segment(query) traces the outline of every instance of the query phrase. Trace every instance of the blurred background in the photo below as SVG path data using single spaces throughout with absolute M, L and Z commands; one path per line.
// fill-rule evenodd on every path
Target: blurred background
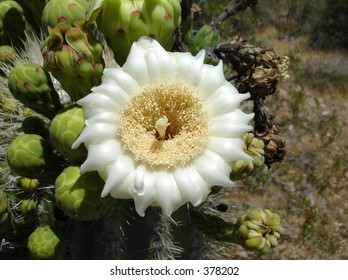
M 271 48 L 279 55 L 287 55 L 290 59 L 289 78 L 279 81 L 278 92 L 265 100 L 281 129 L 281 135 L 286 143 L 287 154 L 283 162 L 274 164 L 271 169 L 265 169 L 256 176 L 237 182 L 236 188 L 219 194 L 215 202 L 227 205 L 226 219 L 233 220 L 247 209 L 255 207 L 268 208 L 278 213 L 281 217 L 285 233 L 279 246 L 263 256 L 242 249 L 236 245 L 211 242 L 211 246 L 215 247 L 215 258 L 260 259 L 348 259 L 348 140 L 347 96 L 348 83 L 348 0 L 318 0 L 314 1 L 286 0 L 259 0 L 258 5 L 238 13 L 224 22 L 219 29 L 221 37 L 227 40 L 238 34 L 249 43 L 265 48 Z M 204 1 L 195 1 L 201 7 L 201 16 L 204 21 L 217 18 L 229 1 L 225 0 Z

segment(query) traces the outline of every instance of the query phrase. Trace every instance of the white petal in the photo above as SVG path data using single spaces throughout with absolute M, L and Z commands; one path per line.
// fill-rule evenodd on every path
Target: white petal
M 134 169 L 130 171 L 130 173 L 116 186 L 118 187 L 113 188 L 110 193 L 111 196 L 118 199 L 131 199 L 133 198 L 133 194 L 132 192 L 134 185 L 135 171 Z
M 203 199 L 203 193 L 201 189 L 208 188 L 207 183 L 199 176 L 197 176 L 197 171 L 192 167 L 188 166 L 183 168 L 177 168 L 173 174 L 176 181 L 177 186 L 184 200 L 190 202 L 194 205 L 197 205 L 201 203 Z
M 176 210 L 179 206 L 183 204 L 181 195 L 179 191 L 175 180 L 172 174 L 168 172 L 164 171 L 158 171 L 156 178 L 156 200 L 158 204 L 161 208 L 164 215 L 170 216 L 174 210 Z
M 102 114 L 111 111 L 105 108 L 103 108 L 88 106 L 83 108 L 83 113 L 85 120 L 86 120 L 93 117 L 98 114 Z
M 85 120 L 85 123 L 87 126 L 92 125 L 99 123 L 116 124 L 117 124 L 119 119 L 119 115 L 111 112 L 103 112 L 92 116 Z
M 108 167 L 107 172 L 107 177 L 104 188 L 101 195 L 103 197 L 109 194 L 113 190 L 114 190 L 111 195 L 116 198 L 123 199 L 127 199 L 131 198 L 131 191 L 134 185 L 134 181 L 130 184 L 124 184 L 124 180 L 134 171 L 134 163 L 131 157 L 121 154 L 113 164 Z
M 152 172 L 147 170 L 144 175 L 143 178 L 143 190 L 142 194 L 140 194 L 136 192 L 134 192 L 134 199 L 136 210 L 139 215 L 143 217 L 145 214 L 146 209 L 151 205 L 154 205 L 156 201 L 155 195 L 155 193 L 156 172 Z
M 233 86 L 227 81 L 225 84 L 217 89 L 213 93 L 207 100 L 205 103 L 207 106 L 210 117 L 211 116 L 221 115 L 232 111 L 239 107 L 240 103 L 250 97 L 250 93 L 244 94 L 239 94 Z
M 122 148 L 120 143 L 113 139 L 111 140 L 105 141 L 100 144 L 94 145 L 89 145 L 88 150 L 88 156 L 85 162 L 81 166 L 81 173 L 98 170 L 99 171 L 103 169 L 113 161 L 117 159 L 122 152 Z
M 92 93 L 77 101 L 77 103 L 85 108 L 88 107 L 99 108 L 103 108 L 108 110 L 109 111 L 118 111 L 120 107 L 120 105 L 118 104 L 111 98 L 105 94 L 101 93 Z
M 253 127 L 249 125 L 241 125 L 230 123 L 216 123 L 211 126 L 209 130 L 209 136 L 228 137 L 226 138 L 235 137 L 240 137 L 245 133 L 250 131 L 254 128 Z
M 140 164 L 137 168 L 135 174 L 135 186 L 134 191 L 138 194 L 136 195 L 140 195 L 144 194 L 144 178 L 146 170 L 146 167 L 142 164 Z
M 222 64 L 221 60 L 217 66 L 216 66 L 205 64 L 202 69 L 200 83 L 199 81 L 198 88 L 200 93 L 204 98 L 208 98 L 215 90 L 222 86 L 223 86 L 226 81 L 223 71 Z
M 118 85 L 120 87 L 127 93 L 131 96 L 135 93 L 139 92 L 140 88 L 139 84 L 127 73 L 122 69 L 120 68 L 112 68 L 104 70 L 104 74 L 102 79 L 102 83 L 103 85 L 104 81 L 109 84 L 109 83 Z
M 214 186 L 214 185 L 226 187 L 233 187 L 233 182 L 228 178 L 232 170 L 231 166 L 227 164 L 225 160 L 217 154 L 209 150 L 205 150 L 201 155 L 194 160 L 194 165 L 196 169 L 207 182 L 208 182 L 209 186 Z
M 244 145 L 244 143 L 243 139 L 239 138 L 230 138 L 214 137 L 210 136 L 209 138 L 208 136 L 208 141 L 207 148 L 223 157 L 226 161 L 247 160 L 253 159 L 243 152 Z
M 126 72 L 134 79 L 135 79 L 140 86 L 148 85 L 150 81 L 148 68 L 146 62 L 144 58 L 146 49 L 145 51 L 143 44 L 139 43 L 140 42 L 137 42 L 133 43 L 129 54 L 125 63 L 122 68 Z M 153 42 L 157 42 L 155 41 L 153 40 Z M 155 43 L 152 44 L 155 45 Z
M 202 50 L 194 57 L 189 53 L 173 53 L 172 55 L 176 62 L 176 74 L 177 74 L 176 78 L 179 82 L 181 80 L 186 82 L 194 87 L 196 87 L 199 83 L 201 75 L 202 68 L 204 64 L 205 52 L 206 51 Z
M 117 104 L 120 106 L 125 106 L 123 105 L 127 104 L 130 99 L 130 95 L 114 82 L 112 83 L 104 83 L 99 86 L 98 87 L 96 92 L 104 94 L 109 97 Z
M 217 123 L 229 123 L 238 125 L 243 124 L 247 124 L 251 121 L 254 116 L 254 113 L 247 114 L 238 108 L 231 112 L 227 113 L 222 115 L 220 115 L 213 117 L 210 118 L 211 124 L 212 125 L 216 124 Z
M 117 129 L 116 125 L 110 124 L 101 123 L 97 123 L 97 124 L 90 125 L 86 125 L 80 135 L 72 145 L 72 149 L 79 147 L 81 143 L 90 144 L 97 144 L 106 140 L 115 138 L 117 130 Z
M 156 50 L 150 50 L 146 53 L 145 57 L 147 64 L 148 70 L 149 72 L 150 82 L 154 84 L 157 82 L 168 82 L 175 79 L 175 62 L 171 55 L 169 55 L 163 48 L 163 52 L 160 52 L 160 53 Z

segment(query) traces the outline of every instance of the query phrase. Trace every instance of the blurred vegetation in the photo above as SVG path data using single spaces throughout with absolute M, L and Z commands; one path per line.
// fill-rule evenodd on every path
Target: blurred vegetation
M 237 246 L 230 246 L 226 244 L 218 249 L 215 258 L 264 259 L 348 259 L 348 184 L 348 145 L 346 140 L 348 136 L 348 124 L 346 114 L 348 107 L 346 99 L 348 87 L 348 47 L 347 43 L 348 17 L 348 0 L 319 0 L 315 1 L 285 0 L 259 0 L 257 5 L 239 13 L 224 22 L 219 28 L 221 38 L 227 39 L 239 35 L 252 44 L 266 48 L 273 48 L 278 55 L 287 55 L 290 59 L 289 78 L 281 81 L 278 85 L 278 92 L 266 100 L 266 104 L 274 115 L 281 129 L 281 134 L 286 143 L 287 154 L 284 161 L 262 171 L 257 175 L 238 182 L 236 188 L 221 194 L 216 200 L 227 205 L 226 218 L 231 220 L 250 207 L 270 208 L 281 216 L 285 233 L 279 246 L 269 254 L 259 255 L 245 251 Z M 212 20 L 217 18 L 229 0 L 199 1 L 204 20 Z M 211 241 L 211 246 L 216 247 L 222 246 Z
M 312 47 L 321 48 L 348 48 L 348 38 L 347 34 L 348 26 L 348 1 L 344 0 L 315 0 L 310 1 L 294 0 L 259 0 L 257 5 L 238 13 L 228 21 L 224 23 L 220 31 L 229 35 L 240 35 L 251 37 L 255 37 L 258 30 L 268 26 L 274 26 L 278 32 L 278 36 L 290 38 L 306 34 L 309 35 L 309 43 Z M 202 15 L 205 20 L 211 20 L 217 17 L 223 10 L 224 6 L 230 2 L 229 0 L 216 0 L 214 1 L 205 0 L 197 2 L 202 5 Z

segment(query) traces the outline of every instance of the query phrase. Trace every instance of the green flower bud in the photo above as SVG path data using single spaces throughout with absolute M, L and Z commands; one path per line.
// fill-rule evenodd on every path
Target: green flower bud
M 232 167 L 232 172 L 230 175 L 231 180 L 236 181 L 248 177 L 264 168 L 265 164 L 264 151 L 265 146 L 263 141 L 256 138 L 253 133 L 248 133 L 244 135 L 244 141 L 245 143 L 244 148 L 244 152 L 253 158 L 253 160 L 239 160 L 235 162 Z
M 116 61 L 121 65 L 123 65 L 129 53 L 132 43 L 136 41 L 143 36 L 148 36 L 157 40 L 165 49 L 170 50 L 173 46 L 174 42 L 174 38 L 173 34 L 180 24 L 181 20 L 181 8 L 179 0 L 104 0 L 101 12 L 98 19 L 98 26 L 106 37 L 107 42 L 113 51 Z
M 28 242 L 27 246 L 29 250 L 32 257 L 36 259 L 54 259 L 58 257 L 62 247 L 60 238 L 51 228 L 50 226 L 46 226 L 42 227 L 38 227 L 29 235 Z
M 90 93 L 92 87 L 100 84 L 104 66 L 104 62 L 102 56 L 103 47 L 97 42 L 92 33 L 80 27 L 73 27 L 62 22 L 53 29 L 49 28 L 49 35 L 42 45 L 42 52 L 44 60 L 44 66 L 60 83 L 62 87 L 69 95 L 74 102 Z
M 54 28 L 60 23 L 65 23 L 71 25 L 76 21 L 82 21 L 86 20 L 86 14 L 89 8 L 88 1 L 84 0 L 50 0 L 46 5 L 42 13 L 42 25 L 45 27 L 49 27 Z
M 85 126 L 84 122 L 83 111 L 81 107 L 74 105 L 60 111 L 52 121 L 50 125 L 50 136 L 53 146 L 63 155 L 68 158 L 68 160 L 72 162 L 81 163 L 85 160 L 87 156 L 87 152 L 86 148 L 82 145 L 76 149 L 70 148 L 80 134 Z
M 113 206 L 114 200 L 109 196 L 101 198 L 101 192 L 104 186 L 104 181 L 99 176 L 97 172 L 91 172 L 80 175 L 80 168 L 72 166 L 65 169 L 57 178 L 55 184 L 55 194 L 56 204 L 66 215 L 78 220 L 94 220 L 107 214 Z
M 7 155 L 7 160 L 9 165 L 11 169 L 21 176 L 36 179 L 34 178 L 39 178 L 45 175 L 46 170 L 45 149 L 44 140 L 41 136 L 33 134 L 24 134 L 16 137 L 10 144 L 8 148 Z
M 35 212 L 37 205 L 37 201 L 36 201 L 32 199 L 24 199 L 21 203 L 21 210 L 25 215 L 29 215 Z
M 274 213 L 267 209 L 253 209 L 250 210 L 239 218 L 235 226 L 234 236 L 235 236 L 238 243 L 245 248 L 255 250 L 261 253 L 267 253 L 272 247 L 276 247 L 278 245 L 278 241 L 283 231 L 283 230 L 280 224 L 280 219 L 278 215 Z
M 48 72 L 43 69 L 40 65 L 32 63 L 22 63 L 13 68 L 9 76 L 8 85 L 11 92 L 15 98 L 31 109 L 51 119 L 53 118 L 58 111 L 62 107 L 59 101 L 59 97 L 54 88 Z
M 218 44 L 220 41 L 220 37 L 219 33 L 216 28 L 210 25 L 203 25 L 200 30 L 199 29 L 195 35 L 186 42 L 187 41 L 184 42 L 188 45 L 190 52 L 194 55 L 196 55 L 200 50 L 210 48 L 215 48 Z
M 15 56 L 16 52 L 11 46 L 6 45 L 2 45 L 1 47 L 0 45 L 0 62 L 2 62 L 6 64 L 10 64 L 11 65 Z
M 27 192 L 36 191 L 40 183 L 38 179 L 32 179 L 24 177 L 20 180 L 20 185 L 21 189 Z

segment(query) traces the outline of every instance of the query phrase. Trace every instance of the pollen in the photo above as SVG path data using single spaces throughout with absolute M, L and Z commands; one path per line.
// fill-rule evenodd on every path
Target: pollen
M 159 84 L 143 88 L 141 92 L 133 95 L 131 99 L 122 112 L 119 124 L 119 134 L 123 143 L 123 148 L 133 153 L 135 160 L 144 163 L 153 167 L 161 167 L 170 168 L 184 165 L 199 155 L 204 149 L 207 143 L 208 131 L 208 120 L 207 111 L 204 109 L 203 102 L 194 88 L 183 83 L 159 83 Z M 158 120 L 164 121 L 164 115 L 167 127 L 163 130 L 158 129 Z M 165 131 L 164 135 L 161 131 Z

